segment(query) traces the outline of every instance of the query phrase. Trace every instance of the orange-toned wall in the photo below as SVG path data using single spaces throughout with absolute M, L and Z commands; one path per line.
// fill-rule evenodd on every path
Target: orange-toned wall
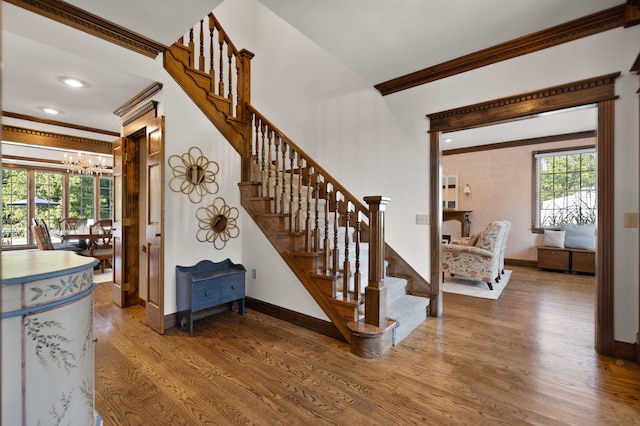
M 591 138 L 561 142 L 557 142 L 452 155 L 442 155 L 443 175 L 458 175 L 458 210 L 471 210 L 471 233 L 479 232 L 492 220 L 508 220 L 513 224 L 507 241 L 506 258 L 511 259 L 537 261 L 537 252 L 536 247 L 542 243 L 542 234 L 531 233 L 532 173 L 532 152 L 575 146 L 595 145 L 595 140 Z M 468 183 L 471 188 L 471 194 L 468 198 L 462 191 Z

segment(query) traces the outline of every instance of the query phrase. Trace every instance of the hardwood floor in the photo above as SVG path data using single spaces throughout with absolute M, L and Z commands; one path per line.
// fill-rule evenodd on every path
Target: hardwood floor
M 594 327 L 594 278 L 539 271 L 524 267 L 510 267 L 514 271 L 506 289 L 497 301 L 444 293 L 444 317 L 431 318 L 382 358 L 372 360 L 359 358 L 349 353 L 349 345 L 250 310 L 243 317 L 231 312 L 197 321 L 193 336 L 180 329 L 171 329 L 162 337 L 144 325 L 145 311 L 140 306 L 120 310 L 111 303 L 110 284 L 100 284 L 95 295 L 96 363 L 96 407 L 107 425 L 316 425 L 320 424 L 361 425 L 417 424 L 516 425 L 522 424 L 625 425 L 640 424 L 640 370 L 636 364 L 596 355 L 593 349 Z

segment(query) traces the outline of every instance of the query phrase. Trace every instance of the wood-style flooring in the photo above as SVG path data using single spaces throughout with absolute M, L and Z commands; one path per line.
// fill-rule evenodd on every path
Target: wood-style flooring
M 594 278 L 540 271 L 524 267 L 511 267 L 513 275 L 498 301 L 444 293 L 444 317 L 427 319 L 425 323 L 382 358 L 372 360 L 354 357 L 346 344 L 248 309 L 245 317 L 230 312 L 197 321 L 193 335 L 175 328 L 160 336 L 144 325 L 145 313 L 143 307 L 120 309 L 111 303 L 110 284 L 100 284 L 95 294 L 96 364 L 96 407 L 107 425 L 403 425 L 408 424 L 431 425 L 640 425 L 640 370 L 636 364 L 596 355 L 593 349 L 594 323 Z

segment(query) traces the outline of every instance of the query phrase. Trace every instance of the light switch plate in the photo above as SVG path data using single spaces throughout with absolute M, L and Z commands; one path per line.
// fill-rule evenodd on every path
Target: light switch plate
M 638 228 L 638 213 L 634 212 L 629 212 L 624 214 L 624 227 L 627 228 Z
M 429 215 L 427 214 L 417 214 L 416 217 L 416 224 L 423 225 L 429 225 Z

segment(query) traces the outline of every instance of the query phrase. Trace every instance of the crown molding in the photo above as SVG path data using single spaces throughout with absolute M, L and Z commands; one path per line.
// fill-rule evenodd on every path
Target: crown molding
M 85 131 L 93 133 L 104 134 L 110 136 L 119 137 L 119 133 L 112 131 L 95 128 L 69 123 L 27 115 L 7 111 L 3 111 L 1 116 L 17 119 L 50 125 L 60 127 L 64 127 L 82 131 Z
M 62 162 L 58 160 L 30 157 L 10 155 L 2 155 L 3 164 L 3 168 L 8 166 L 16 168 L 26 167 L 27 168 L 34 168 L 33 163 L 43 164 L 49 164 L 52 166 L 49 169 L 58 171 L 57 170 L 66 168 Z M 112 174 L 112 166 L 107 166 L 102 174 Z M 5 159 L 6 160 L 21 162 L 23 164 L 4 163 Z M 41 170 L 42 170 L 42 167 L 36 167 Z
M 467 55 L 406 75 L 373 86 L 384 96 L 461 73 L 534 52 L 619 27 L 626 25 L 625 12 L 625 4 L 618 6 L 510 41 Z
M 517 140 L 481 145 L 470 147 L 451 149 L 443 149 L 442 154 L 444 156 L 478 152 L 491 150 L 509 148 L 513 148 L 531 145 L 536 145 L 548 143 L 591 138 L 596 138 L 596 130 L 590 130 L 588 131 L 584 131 L 565 134 L 547 136 Z
M 100 154 L 112 154 L 112 143 L 99 140 L 37 130 L 7 125 L 2 125 L 2 139 L 9 142 L 15 142 L 48 147 L 52 147 L 71 150 L 85 151 Z
M 145 100 L 153 96 L 157 93 L 162 90 L 163 84 L 159 82 L 155 82 L 149 86 L 117 108 L 114 112 L 114 114 L 122 118 L 137 107 L 141 103 Z
M 155 58 L 168 47 L 164 45 L 97 16 L 63 1 L 57 0 L 5 0 L 6 2 L 25 9 L 87 33 L 107 41 L 126 48 L 151 58 Z
M 614 83 L 620 72 L 610 74 L 547 88 L 535 91 L 489 101 L 427 115 L 430 120 L 430 132 L 440 131 L 463 130 L 489 123 L 495 123 L 515 119 L 553 110 L 576 106 L 584 105 L 616 98 Z

